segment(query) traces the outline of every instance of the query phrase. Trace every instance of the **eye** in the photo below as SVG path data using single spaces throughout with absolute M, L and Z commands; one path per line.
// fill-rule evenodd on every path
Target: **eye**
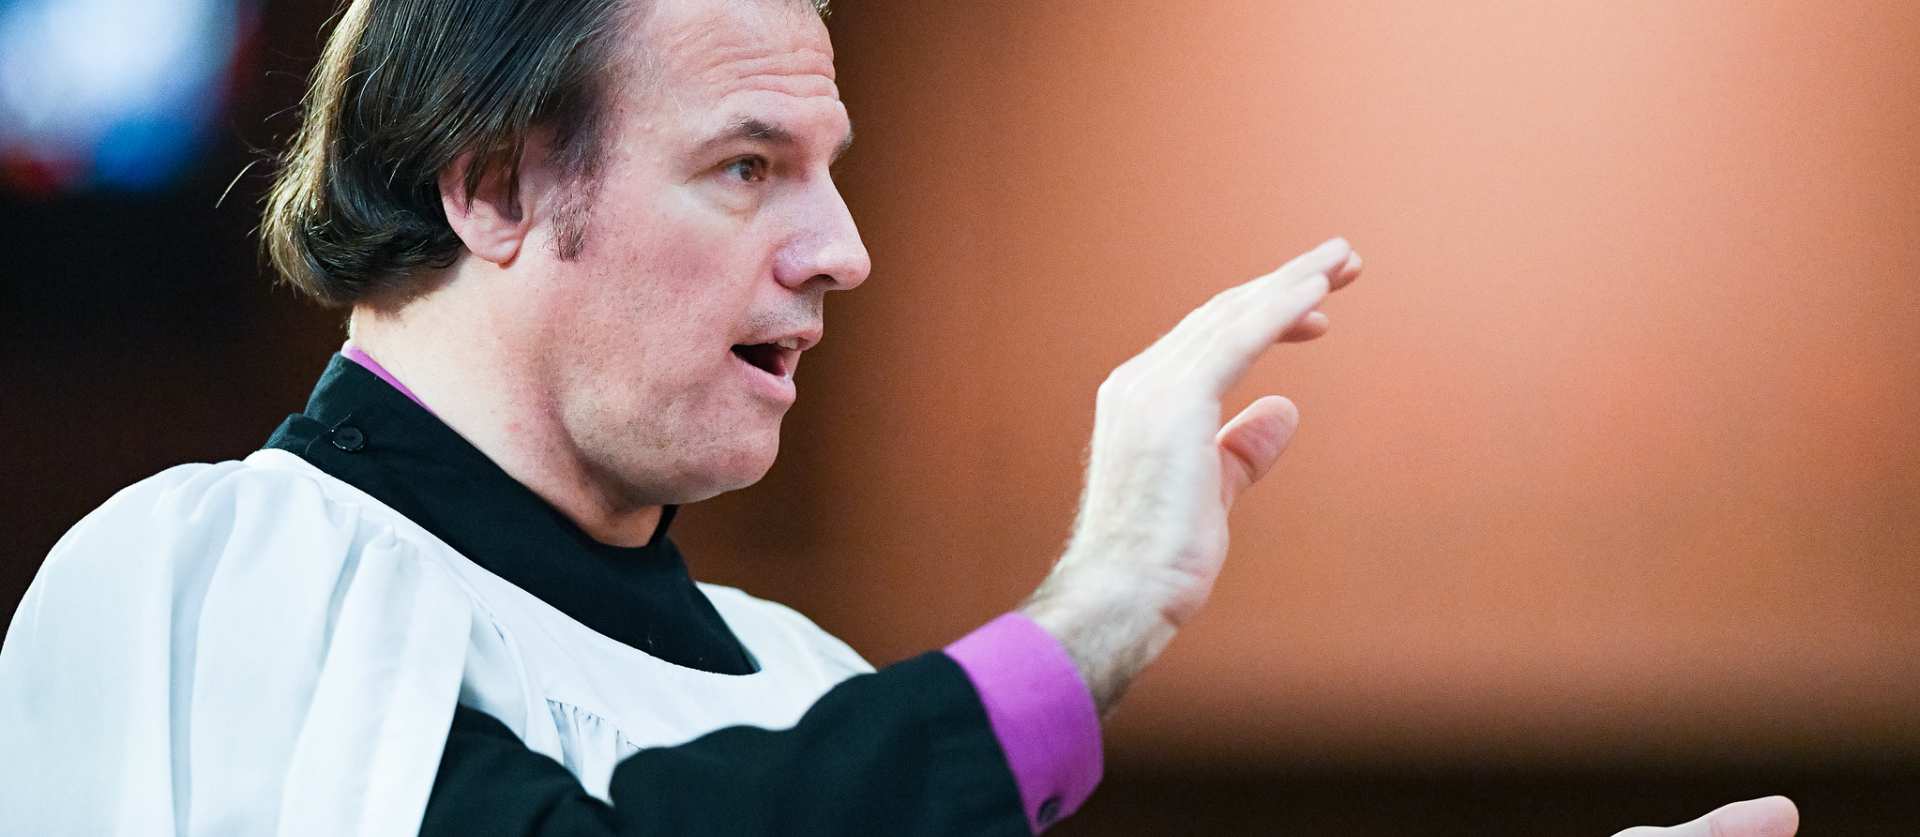
M 743 183 L 755 183 L 764 181 L 767 177 L 769 165 L 764 158 L 757 156 L 746 156 L 727 162 L 723 168 L 726 174 L 731 178 L 736 178 Z

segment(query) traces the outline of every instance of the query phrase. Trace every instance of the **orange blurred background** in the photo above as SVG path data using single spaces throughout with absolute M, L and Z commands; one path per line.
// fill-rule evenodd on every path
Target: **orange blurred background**
M 1911 2 L 1113 3 L 836 0 L 832 21 L 842 86 L 860 136 L 841 182 L 877 265 L 871 282 L 829 305 L 828 338 L 808 361 L 778 466 L 762 485 L 685 510 L 675 531 L 701 576 L 791 603 L 880 663 L 938 646 L 1018 602 L 1044 575 L 1070 527 L 1096 385 L 1207 296 L 1340 233 L 1367 257 L 1366 278 L 1329 302 L 1330 337 L 1273 351 L 1235 398 L 1286 393 L 1305 415 L 1292 451 L 1235 513 L 1233 554 L 1210 607 L 1132 691 L 1109 727 L 1108 786 L 1063 833 L 1575 834 L 1690 818 L 1739 795 L 1795 793 L 1813 833 L 1914 834 L 1920 815 L 1904 807 L 1920 769 L 1920 25 Z M 45 326 L 52 302 L 23 308 L 39 329 L 3 418 L 22 460 L 8 519 L 26 540 L 4 568 L 8 611 L 58 532 L 118 487 L 175 461 L 243 456 L 292 410 L 340 336 L 337 316 L 302 306 L 249 274 L 201 297 L 236 307 L 104 341 L 123 321 L 70 313 L 69 328 Z M 266 15 L 295 76 L 263 85 L 262 102 L 292 103 L 326 8 L 310 3 Z M 69 452 L 79 437 L 132 407 L 154 432 Z M 219 209 L 221 244 L 245 256 L 246 203 Z
M 1732 4 L 1397 4 L 1208 2 L 1177 11 L 1146 3 L 1093 13 L 1083 4 L 841 4 L 834 18 L 843 82 L 860 138 L 844 184 L 878 265 L 870 284 L 833 304 L 828 340 L 810 361 L 774 480 L 684 519 L 711 572 L 784 593 L 881 658 L 925 648 L 1016 602 L 1039 580 L 1069 529 L 1095 388 L 1107 372 L 1208 296 L 1337 232 L 1367 256 L 1367 276 L 1327 305 L 1336 327 L 1322 342 L 1273 351 L 1232 407 L 1267 391 L 1291 395 L 1305 414 L 1294 450 L 1236 513 L 1232 561 L 1210 608 L 1130 698 L 1115 729 L 1116 748 L 1215 754 L 1284 750 L 1337 761 L 1458 758 L 1638 760 L 1741 750 L 1817 755 L 1920 746 L 1920 287 L 1920 5 Z

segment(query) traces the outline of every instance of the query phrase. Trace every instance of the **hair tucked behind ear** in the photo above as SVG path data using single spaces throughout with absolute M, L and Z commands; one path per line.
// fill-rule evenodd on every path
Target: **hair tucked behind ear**
M 284 280 L 327 306 L 344 306 L 372 297 L 405 292 L 417 268 L 448 266 L 463 248 L 444 216 L 438 183 L 441 172 L 466 153 L 474 156 L 463 177 L 469 196 L 489 174 L 503 177 L 510 203 L 517 199 L 517 168 L 531 131 L 551 131 L 552 162 L 587 195 L 600 157 L 600 108 L 625 20 L 634 18 L 625 0 L 354 0 L 341 14 L 310 80 L 301 127 L 284 154 L 266 201 L 261 229 L 263 253 Z M 583 230 L 561 231 L 562 257 L 573 256 L 583 242 Z M 578 223 L 585 212 L 565 212 Z
M 474 155 L 463 176 L 468 196 L 496 172 L 502 178 L 510 206 L 517 206 L 517 170 L 532 130 L 550 131 L 550 161 L 573 186 L 556 217 L 559 256 L 572 259 L 585 244 L 585 222 L 601 157 L 603 100 L 610 95 L 623 33 L 641 18 L 649 0 L 352 0 L 340 15 L 309 82 L 301 126 L 283 155 L 265 206 L 261 229 L 263 254 L 285 281 L 327 306 L 345 306 L 374 297 L 406 296 L 417 269 L 446 267 L 464 246 L 446 222 L 439 186 L 440 174 L 464 155 Z M 808 0 L 824 16 L 828 0 Z

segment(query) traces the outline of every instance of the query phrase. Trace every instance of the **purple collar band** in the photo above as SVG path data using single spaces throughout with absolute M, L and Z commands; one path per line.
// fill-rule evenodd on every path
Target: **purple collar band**
M 339 352 L 346 358 L 360 365 L 394 388 L 423 409 L 437 416 L 421 399 L 378 362 L 364 351 L 350 342 L 346 342 Z

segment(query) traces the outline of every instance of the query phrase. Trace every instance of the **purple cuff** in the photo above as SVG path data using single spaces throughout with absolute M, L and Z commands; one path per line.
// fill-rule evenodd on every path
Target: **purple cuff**
M 349 342 L 342 346 L 340 352 L 343 356 L 367 369 L 419 406 L 432 414 L 432 410 L 418 397 L 387 370 L 369 355 L 358 347 Z
M 1063 647 L 1049 632 L 1021 614 L 1008 612 L 948 646 L 944 651 L 965 671 L 974 686 L 1015 779 L 1030 826 L 1036 834 L 1077 810 L 1099 783 L 1102 773 L 1102 746 L 1099 719 L 1090 693 Z

